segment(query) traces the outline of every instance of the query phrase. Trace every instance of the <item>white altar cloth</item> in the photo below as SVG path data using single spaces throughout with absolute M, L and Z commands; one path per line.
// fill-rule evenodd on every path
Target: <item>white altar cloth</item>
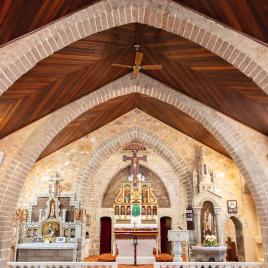
M 156 245 L 156 240 L 154 239 L 138 239 L 137 250 L 137 264 L 153 264 L 154 261 L 155 263 L 155 258 L 153 254 L 153 250 Z M 118 239 L 116 242 L 119 253 L 119 254 L 116 259 L 116 261 L 120 264 L 134 264 L 134 249 L 133 240 L 131 239 Z

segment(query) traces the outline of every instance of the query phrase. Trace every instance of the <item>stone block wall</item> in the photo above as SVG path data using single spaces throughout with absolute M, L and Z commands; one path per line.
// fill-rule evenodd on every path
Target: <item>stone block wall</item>
M 189 137 L 177 131 L 157 120 L 136 109 L 118 119 L 54 153 L 36 163 L 27 178 L 21 195 L 17 205 L 18 207 L 25 206 L 38 190 L 47 191 L 48 187 L 47 175 L 51 172 L 58 170 L 64 179 L 63 187 L 63 191 L 76 192 L 78 196 L 84 191 L 86 198 L 83 205 L 89 212 L 92 218 L 90 226 L 84 228 L 83 235 L 87 230 L 90 235 L 89 241 L 90 245 L 86 248 L 90 252 L 85 252 L 85 245 L 81 245 L 82 256 L 98 253 L 99 247 L 100 217 L 108 215 L 112 216 L 113 212 L 109 209 L 102 208 L 102 202 L 111 181 L 117 174 L 126 168 L 128 164 L 122 162 L 122 149 L 111 153 L 111 155 L 106 160 L 105 156 L 97 173 L 84 178 L 85 181 L 82 188 L 77 187 L 79 179 L 95 151 L 104 143 L 115 135 L 131 127 L 139 126 L 139 122 L 143 122 L 147 129 L 158 134 L 158 136 L 166 145 L 171 147 L 181 158 L 189 172 L 196 168 L 197 162 L 197 154 L 201 144 Z M 256 256 L 255 251 L 249 248 L 252 246 L 252 236 L 260 235 L 260 230 L 255 211 L 254 203 L 249 194 L 244 193 L 244 180 L 238 168 L 232 160 L 208 148 L 207 147 L 209 161 L 216 175 L 216 189 L 217 193 L 223 196 L 225 209 L 227 200 L 235 198 L 238 203 L 239 215 L 244 227 L 246 260 L 255 260 Z M 163 158 L 156 152 L 152 148 L 148 147 L 148 162 L 144 164 L 145 167 L 160 178 L 165 185 L 167 193 L 170 199 L 170 205 L 171 209 L 160 211 L 162 216 L 171 216 L 173 219 L 173 224 L 174 228 L 185 225 L 185 218 L 184 214 L 187 203 L 187 193 L 185 184 L 182 183 L 178 174 L 172 167 L 168 160 Z M 222 225 L 229 218 L 226 212 L 226 216 L 222 221 Z M 191 182 L 191 176 L 187 179 Z M 178 209 L 174 209 L 175 205 Z

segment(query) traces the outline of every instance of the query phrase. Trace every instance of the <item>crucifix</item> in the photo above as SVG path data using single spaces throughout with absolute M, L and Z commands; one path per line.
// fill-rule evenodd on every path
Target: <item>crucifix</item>
M 55 174 L 50 177 L 49 181 L 51 182 L 49 186 L 49 193 L 50 197 L 52 197 L 57 198 L 59 194 L 60 194 L 62 190 L 62 185 L 61 187 L 60 183 L 63 179 L 60 176 L 58 172 L 55 173 Z
M 130 172 L 133 177 L 133 187 L 137 187 L 138 183 L 138 177 L 137 177 L 140 172 L 139 171 L 139 162 L 140 160 L 145 161 L 147 161 L 147 156 L 145 155 L 141 157 L 139 157 L 137 156 L 138 150 L 134 149 L 131 151 L 133 152 L 133 156 L 131 157 L 129 157 L 125 155 L 123 155 L 123 161 L 131 160 L 131 168 Z

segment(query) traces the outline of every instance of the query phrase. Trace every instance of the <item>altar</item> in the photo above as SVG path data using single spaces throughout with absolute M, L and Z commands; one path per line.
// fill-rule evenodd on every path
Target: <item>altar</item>
M 58 173 L 51 175 L 48 193 L 40 194 L 36 195 L 34 199 L 29 203 L 28 208 L 21 208 L 16 210 L 17 230 L 17 234 L 14 258 L 15 261 L 44 261 L 76 261 L 80 259 L 79 252 L 79 242 L 82 232 L 82 211 L 79 206 L 79 203 L 76 199 L 74 194 L 66 193 L 62 193 L 61 179 Z
M 139 170 L 139 161 L 146 161 L 146 156 L 140 157 L 137 156 L 138 150 L 142 150 L 142 146 L 138 144 L 132 144 L 128 146 L 134 156 L 123 156 L 123 161 L 131 160 L 130 174 L 122 183 L 114 202 L 114 244 L 115 250 L 117 254 L 116 261 L 120 264 L 153 264 L 157 252 L 158 244 L 158 203 L 153 191 L 150 180 L 144 177 Z
M 152 264 L 155 260 L 155 255 L 154 257 L 155 250 L 157 246 L 157 228 L 146 229 L 117 229 L 114 231 L 115 235 L 117 249 L 119 254 L 115 260 L 120 264 L 132 264 L 135 262 L 134 258 L 135 252 L 135 242 L 136 244 L 136 252 L 137 260 L 136 258 L 136 264 Z

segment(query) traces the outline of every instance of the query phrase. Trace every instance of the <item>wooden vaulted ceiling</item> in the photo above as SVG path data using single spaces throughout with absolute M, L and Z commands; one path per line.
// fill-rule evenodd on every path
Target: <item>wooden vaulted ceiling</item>
M 135 108 L 139 109 L 155 118 L 180 131 L 196 140 L 229 157 L 229 155 L 219 142 L 199 123 L 186 114 L 180 111 L 174 107 L 161 101 L 155 99 L 141 94 L 129 94 L 129 95 L 118 97 L 97 106 L 81 115 L 60 132 L 43 152 L 39 159 L 43 158 L 74 141 L 103 126 L 111 122 Z
M 0 98 L 0 139 L 18 129 L 35 121 L 79 98 L 126 74 L 130 70 L 111 66 L 112 63 L 120 63 L 130 65 L 134 62 L 134 44 L 137 38 L 144 53 L 143 65 L 155 63 L 163 65 L 163 71 L 147 71 L 146 74 L 175 89 L 267 135 L 268 131 L 268 119 L 267 115 L 268 105 L 268 96 L 253 82 L 234 67 L 209 51 L 190 41 L 161 30 L 141 24 L 130 24 L 102 32 L 76 42 L 43 60 L 11 86 Z
M 248 78 L 231 65 L 209 51 L 190 41 L 159 29 L 139 24 L 129 24 L 99 33 L 76 42 L 61 50 L 38 63 L 34 68 L 24 75 L 0 97 L 0 139 L 81 97 L 128 73 L 128 69 L 112 68 L 111 63 L 120 63 L 130 65 L 134 62 L 135 53 L 133 46 L 138 38 L 144 57 L 143 64 L 163 64 L 163 71 L 147 71 L 146 74 L 178 91 L 183 93 L 217 110 L 266 135 L 268 134 L 268 97 Z M 88 133 L 110 122 L 136 107 L 169 125 L 174 128 L 179 130 L 223 154 L 229 156 L 222 146 L 198 123 L 183 113 L 166 104 L 141 95 L 133 94 L 128 96 L 115 99 L 92 109 L 67 126 L 52 142 L 43 154 L 41 158 L 53 152 Z M 98 1 L 72 1 L 73 5 L 65 5 L 67 1 L 54 0 L 51 8 L 45 5 L 46 1 L 42 2 L 42 7 L 35 17 L 36 25 L 30 21 L 21 24 L 21 31 L 18 26 L 0 28 L 0 40 L 2 44 L 78 9 Z M 8 16 L 7 5 L 4 12 L 0 5 L 0 25 L 7 25 L 12 24 L 12 15 Z M 41 10 L 48 10 L 45 18 L 39 19 L 43 14 Z M 23 1 L 24 8 L 32 1 Z M 16 5 L 19 1 L 15 1 L 9 6 Z M 209 10 L 216 7 L 210 4 Z M 190 7 L 198 10 L 197 6 Z
M 32 1 L 18 0 L 14 1 L 10 0 L 2 0 L 0 3 L 0 46 L 8 42 L 37 29 L 74 12 L 100 1 L 100 0 L 37 0 Z M 259 40 L 268 44 L 268 0 L 180 0 L 173 0 L 173 1 L 192 9 L 219 22 Z
M 92 4 L 98 1 L 96 0 L 27 0 L 0 0 L 0 45 L 1 45 L 24 35 L 46 25 L 67 15 L 71 13 L 75 12 Z
M 238 31 L 246 34 L 264 43 L 268 43 L 268 0 L 173 0 L 173 1 L 183 5 L 226 25 Z

